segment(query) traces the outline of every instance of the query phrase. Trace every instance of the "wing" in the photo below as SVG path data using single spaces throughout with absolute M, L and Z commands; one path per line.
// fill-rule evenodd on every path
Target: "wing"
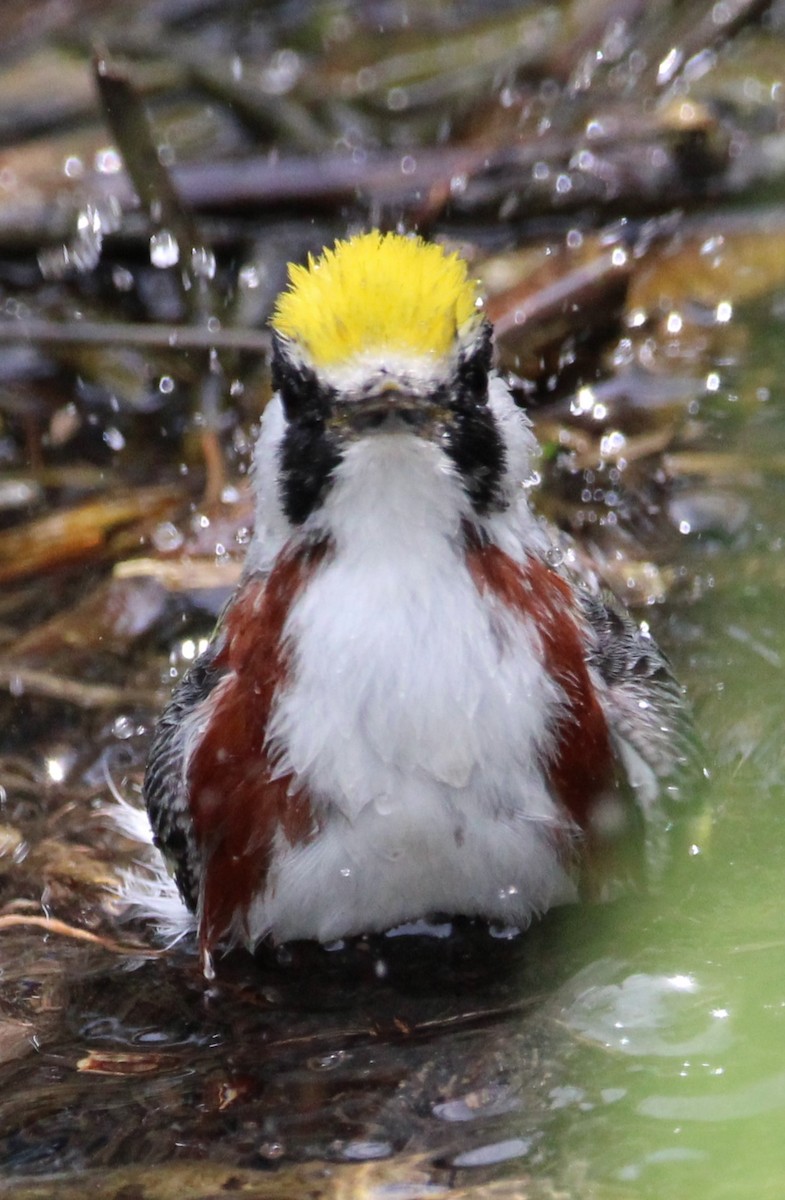
M 701 774 L 700 752 L 684 692 L 675 677 L 670 663 L 645 626 L 640 626 L 611 599 L 581 591 L 580 600 L 589 633 L 588 660 L 603 684 L 602 695 L 607 719 L 636 793 L 639 806 L 648 814 L 651 807 L 665 796 L 676 799 L 680 794 L 679 781 L 693 780 Z
M 149 756 L 143 787 L 143 794 L 156 844 L 168 863 L 183 899 L 192 911 L 196 910 L 199 888 L 199 851 L 196 844 L 186 785 L 186 759 L 192 741 L 201 724 L 200 716 L 211 693 L 224 673 L 214 664 L 222 643 L 218 634 L 195 661 L 174 690 L 171 698 L 159 720 Z

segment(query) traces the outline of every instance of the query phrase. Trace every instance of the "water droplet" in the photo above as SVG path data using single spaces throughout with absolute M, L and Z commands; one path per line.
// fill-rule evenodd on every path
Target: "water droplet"
M 63 171 L 67 178 L 74 179 L 79 179 L 83 177 L 84 173 L 84 164 L 81 158 L 72 155 L 67 157 L 64 162 Z
M 125 293 L 132 290 L 134 283 L 134 277 L 132 273 L 124 267 L 118 266 L 114 266 L 111 273 L 112 283 L 116 290 Z
M 50 781 L 54 783 L 61 783 L 65 780 L 67 769 L 65 761 L 62 757 L 50 756 L 45 761 L 45 767 L 47 776 Z
M 545 559 L 549 566 L 556 568 L 560 566 L 564 560 L 564 552 L 558 546 L 552 546 L 545 552 Z
M 519 936 L 521 930 L 516 926 L 508 925 L 490 924 L 488 928 L 489 935 L 496 940 L 509 941 L 513 940 Z
M 162 269 L 170 267 L 178 263 L 180 256 L 180 249 L 178 241 L 169 230 L 163 229 L 153 234 L 150 239 L 150 259 L 153 266 Z
M 215 256 L 212 251 L 204 247 L 194 247 L 191 252 L 191 267 L 194 277 L 211 280 L 214 278 L 216 271 L 216 261 Z
M 617 458 L 626 446 L 626 438 L 619 430 L 613 430 L 602 437 L 600 445 L 600 453 L 602 458 Z
M 672 79 L 679 67 L 683 59 L 683 52 L 680 48 L 674 47 L 669 50 L 658 66 L 657 75 L 657 85 L 661 86 L 667 83 Z
M 154 547 L 161 553 L 173 552 L 180 548 L 184 540 L 182 532 L 171 522 L 163 522 L 154 529 L 151 538 Z
M 270 1161 L 275 1161 L 283 1157 L 285 1153 L 285 1148 L 282 1143 L 275 1141 L 267 1141 L 260 1144 L 257 1152 L 260 1157 Z
M 265 92 L 272 95 L 282 95 L 291 90 L 297 82 L 302 73 L 303 67 L 301 56 L 294 50 L 287 48 L 279 49 L 273 56 L 268 64 L 259 74 L 260 85 Z
M 259 268 L 254 264 L 246 264 L 240 270 L 238 274 L 238 283 L 241 288 L 248 290 L 252 290 L 258 288 L 261 282 L 261 274 Z
M 345 1051 L 339 1050 L 326 1053 L 322 1055 L 312 1057 L 307 1060 L 307 1065 L 311 1070 L 326 1071 L 335 1069 L 341 1065 L 348 1057 Z
M 105 175 L 118 174 L 121 170 L 123 165 L 122 158 L 116 149 L 112 146 L 108 146 L 101 148 L 95 152 L 94 159 L 94 167 L 97 173 Z
M 126 715 L 120 715 L 115 718 L 112 727 L 112 735 L 119 739 L 125 740 L 133 736 L 134 732 L 134 724 L 130 717 Z

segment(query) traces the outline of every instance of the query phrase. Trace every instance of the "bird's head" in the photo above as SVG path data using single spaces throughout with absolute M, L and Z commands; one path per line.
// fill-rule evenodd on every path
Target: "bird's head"
M 418 237 L 374 231 L 341 241 L 303 265 L 290 265 L 288 288 L 279 296 L 271 322 L 273 333 L 273 378 L 287 426 L 280 453 L 284 507 L 290 520 L 300 524 L 320 502 L 339 463 L 352 445 L 371 437 L 390 435 L 414 437 L 436 443 L 460 476 L 474 509 L 481 515 L 499 505 L 505 464 L 505 443 L 488 399 L 492 352 L 492 328 L 485 317 L 479 289 L 462 258 Z

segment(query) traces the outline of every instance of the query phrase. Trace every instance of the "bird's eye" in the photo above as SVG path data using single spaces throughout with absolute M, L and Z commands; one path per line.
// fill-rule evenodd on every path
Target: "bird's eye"
M 486 322 L 482 327 L 477 339 L 469 349 L 459 359 L 456 381 L 463 401 L 481 405 L 487 403 L 488 378 L 492 362 L 492 326 Z

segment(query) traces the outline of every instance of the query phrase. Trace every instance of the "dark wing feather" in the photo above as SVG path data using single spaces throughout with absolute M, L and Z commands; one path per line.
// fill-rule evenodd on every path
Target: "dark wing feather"
M 589 661 L 606 686 L 605 697 L 606 712 L 615 735 L 632 748 L 662 784 L 668 783 L 668 795 L 677 795 L 676 781 L 700 775 L 700 752 L 684 692 L 675 677 L 670 663 L 646 628 L 639 625 L 611 599 L 581 591 L 581 604 L 589 632 Z
M 184 772 L 187 733 L 197 710 L 209 696 L 223 674 L 214 664 L 222 642 L 217 636 L 195 661 L 175 688 L 171 698 L 159 720 L 153 740 L 143 784 L 143 794 L 156 844 L 169 864 L 183 899 L 192 911 L 196 909 L 199 884 L 199 853 L 195 841 Z

